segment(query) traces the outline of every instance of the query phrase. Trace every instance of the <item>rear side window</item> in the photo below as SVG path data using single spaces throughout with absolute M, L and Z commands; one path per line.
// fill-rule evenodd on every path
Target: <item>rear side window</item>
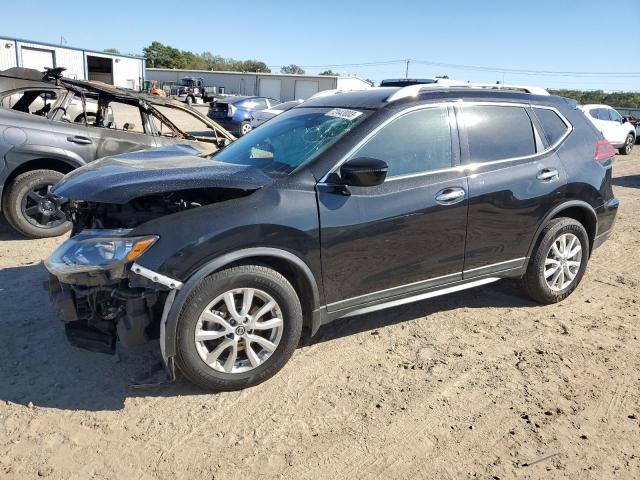
M 489 106 L 470 106 L 462 108 L 464 122 L 468 143 L 470 158 L 470 162 L 487 162 L 531 155 L 536 154 L 536 147 L 533 126 L 524 107 L 488 105 Z
M 542 126 L 546 140 L 548 145 L 553 145 L 570 129 L 554 110 L 542 108 L 534 108 L 536 115 Z
M 435 107 L 415 111 L 405 114 L 394 120 L 379 131 L 362 147 L 351 158 L 362 157 L 371 157 L 385 161 L 389 168 L 388 177 L 414 174 L 452 167 L 452 148 L 447 107 Z

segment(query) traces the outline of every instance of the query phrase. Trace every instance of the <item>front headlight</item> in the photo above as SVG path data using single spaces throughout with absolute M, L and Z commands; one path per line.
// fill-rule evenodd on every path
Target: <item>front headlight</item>
M 136 260 L 150 247 L 158 240 L 158 236 L 129 237 L 125 236 L 131 230 L 99 230 L 97 231 L 86 231 L 69 239 L 57 248 L 45 263 L 47 270 L 56 276 L 90 272 L 101 270 L 110 270 Z

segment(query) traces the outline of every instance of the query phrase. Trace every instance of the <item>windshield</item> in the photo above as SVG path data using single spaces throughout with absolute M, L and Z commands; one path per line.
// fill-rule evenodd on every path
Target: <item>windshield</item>
M 357 110 L 336 108 L 296 108 L 282 114 L 237 140 L 223 150 L 215 154 L 214 160 L 227 163 L 252 166 L 259 168 L 267 174 L 273 176 L 285 176 L 301 165 L 307 163 L 336 142 L 366 117 L 366 113 Z

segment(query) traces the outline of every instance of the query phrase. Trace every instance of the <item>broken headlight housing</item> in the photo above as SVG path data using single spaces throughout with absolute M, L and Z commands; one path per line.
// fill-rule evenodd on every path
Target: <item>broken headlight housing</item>
M 108 270 L 115 270 L 137 259 L 158 240 L 158 236 L 150 236 L 130 237 L 126 236 L 131 230 L 121 229 L 117 230 L 87 230 L 67 240 L 56 249 L 48 259 L 45 264 L 48 271 L 57 277 L 63 277 L 79 273 L 87 273 Z

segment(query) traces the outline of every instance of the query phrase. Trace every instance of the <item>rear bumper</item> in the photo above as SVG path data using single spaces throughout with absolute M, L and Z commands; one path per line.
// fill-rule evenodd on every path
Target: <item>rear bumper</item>
M 615 221 L 619 206 L 619 199 L 614 197 L 596 210 L 598 221 L 597 232 L 593 244 L 593 249 L 595 249 L 602 245 L 609 237 L 613 231 Z

